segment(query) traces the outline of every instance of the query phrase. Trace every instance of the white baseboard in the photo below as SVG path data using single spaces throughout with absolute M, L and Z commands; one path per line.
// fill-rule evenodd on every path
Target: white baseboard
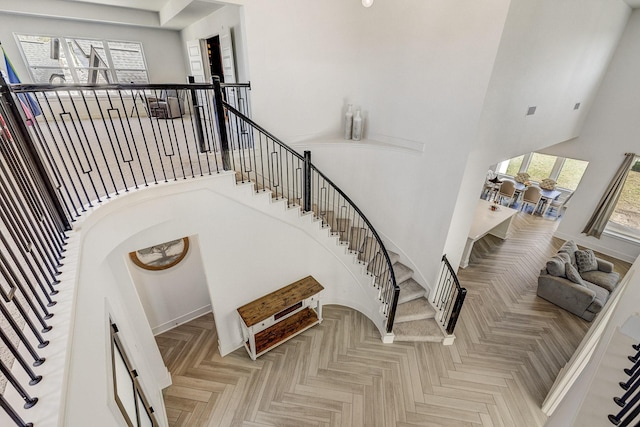
M 636 259 L 636 258 L 625 253 L 613 250 L 598 243 L 595 239 L 586 237 L 584 238 L 557 232 L 553 236 L 563 240 L 573 240 L 577 244 L 584 247 L 589 248 L 596 251 L 612 257 L 626 262 L 633 263 Z
M 153 335 L 156 336 L 197 318 L 203 315 L 212 311 L 211 304 L 205 306 L 171 320 L 160 325 L 153 327 L 152 330 Z

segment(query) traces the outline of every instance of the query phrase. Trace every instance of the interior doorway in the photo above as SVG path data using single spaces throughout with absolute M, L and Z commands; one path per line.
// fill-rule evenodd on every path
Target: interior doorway
M 224 83 L 224 75 L 220 42 L 220 38 L 218 34 L 216 36 L 206 39 L 207 54 L 210 73 L 211 76 L 217 76 L 221 79 L 219 80 Z

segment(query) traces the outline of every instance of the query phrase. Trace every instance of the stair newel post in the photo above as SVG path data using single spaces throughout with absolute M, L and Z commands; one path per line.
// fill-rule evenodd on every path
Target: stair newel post
M 303 205 L 303 209 L 306 213 L 311 211 L 311 151 L 304 151 L 304 182 Z
M 467 291 L 465 288 L 461 288 L 459 291 L 452 310 L 450 319 L 446 329 L 448 334 L 452 334 L 454 330 L 459 316 L 461 311 L 461 309 L 465 299 Z
M 387 320 L 386 329 L 387 333 L 392 333 L 395 317 L 397 305 L 398 297 L 399 299 L 400 288 L 396 286 L 393 290 L 393 296 L 390 305 L 390 309 Z M 391 285 L 393 287 L 393 281 L 390 277 Z
M 220 79 L 218 76 L 212 76 L 213 81 L 215 101 L 215 109 L 220 139 L 221 154 L 223 163 L 223 169 L 226 171 L 231 170 L 228 137 L 226 123 L 226 115 L 223 100 L 223 94 Z

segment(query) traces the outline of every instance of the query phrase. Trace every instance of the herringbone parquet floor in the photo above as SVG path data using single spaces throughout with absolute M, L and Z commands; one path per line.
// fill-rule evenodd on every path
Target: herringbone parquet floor
M 504 241 L 488 236 L 475 244 L 470 266 L 459 272 L 461 282 L 469 291 L 457 328 L 455 345 L 445 347 L 436 343 L 410 343 L 382 344 L 378 333 L 369 320 L 354 310 L 338 306 L 324 306 L 324 322 L 266 354 L 253 363 L 241 348 L 223 359 L 218 353 L 216 333 L 212 315 L 207 315 L 158 336 L 157 341 L 173 380 L 173 385 L 165 390 L 165 402 L 171 426 L 367 426 L 456 426 L 498 426 L 513 427 L 542 426 L 546 418 L 539 408 L 560 369 L 570 357 L 590 324 L 535 296 L 539 269 L 563 242 L 552 237 L 556 222 L 519 213 L 514 220 L 512 237 Z M 624 274 L 630 265 L 616 261 L 616 270 Z

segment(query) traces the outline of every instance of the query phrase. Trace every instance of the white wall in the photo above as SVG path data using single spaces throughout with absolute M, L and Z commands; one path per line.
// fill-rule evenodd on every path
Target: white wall
M 244 83 L 250 81 L 246 52 L 246 44 L 242 20 L 242 11 L 241 7 L 234 5 L 227 5 L 184 29 L 181 33 L 183 47 L 187 41 L 199 39 L 207 39 L 220 34 L 222 27 L 229 28 L 232 34 L 234 45 L 236 72 L 237 82 Z M 188 65 L 188 61 L 185 55 L 185 59 Z
M 597 89 L 624 28 L 630 9 L 623 1 L 577 0 L 559 2 L 551 0 L 535 1 L 518 0 L 511 3 L 475 140 L 467 159 L 466 168 L 447 242 L 445 252 L 452 254 L 452 262 L 457 265 L 462 252 L 475 208 L 489 165 L 528 152 L 535 151 L 577 136 L 592 104 Z M 583 147 L 567 156 L 584 160 L 585 151 L 592 149 Z M 529 106 L 538 107 L 534 115 L 525 116 Z M 574 104 L 581 102 L 581 108 L 574 111 Z M 589 188 L 584 180 L 580 188 Z M 568 215 L 562 223 L 568 222 L 572 219 Z
M 640 154 L 638 143 L 640 136 L 640 125 L 638 119 L 640 108 L 640 88 L 637 81 L 640 70 L 640 52 L 637 48 L 637 41 L 640 37 L 640 10 L 636 10 L 631 14 L 628 24 L 597 96 L 588 119 L 579 138 L 574 139 L 549 149 L 550 153 L 586 160 L 590 162 L 581 182 L 580 187 L 571 201 L 571 205 L 557 231 L 558 236 L 564 238 L 572 238 L 584 245 L 632 262 L 640 253 L 640 246 L 604 235 L 600 240 L 580 234 L 583 229 L 610 181 L 624 159 L 624 153 L 633 152 Z
M 380 329 L 383 323 L 370 277 L 357 274 L 364 269 L 352 255 L 347 255 L 344 246 L 337 245 L 337 237 L 328 238 L 328 231 L 312 220 L 311 214 L 301 219 L 297 210 L 287 210 L 284 201 L 272 202 L 268 192 L 256 196 L 251 186 L 235 187 L 235 174 L 230 173 L 192 181 L 171 183 L 124 195 L 95 209 L 78 229 L 82 234 L 72 352 L 70 356 L 65 425 L 114 426 L 117 419 L 105 404 L 111 399 L 108 395 L 109 364 L 107 316 L 111 315 L 118 325 L 129 353 L 154 407 L 163 407 L 160 389 L 170 384 L 170 380 L 156 345 L 140 299 L 133 283 L 136 275 L 129 270 L 128 252 L 181 237 L 197 235 L 207 284 L 216 323 L 221 354 L 225 355 L 242 345 L 237 307 L 310 274 L 325 286 L 323 302 L 345 305 L 363 312 Z
M 85 22 L 51 18 L 43 18 L 31 16 L 12 15 L 0 13 L 0 39 L 22 82 L 30 82 L 30 77 L 12 33 L 22 33 L 43 35 L 100 38 L 115 40 L 136 41 L 142 43 L 149 73 L 150 83 L 185 83 L 187 74 L 183 59 L 183 51 L 179 33 L 175 31 L 91 22 Z
M 432 278 L 436 276 L 467 153 L 472 144 L 509 4 L 508 0 L 450 2 L 410 0 L 377 0 L 372 8 L 363 8 L 358 1 L 329 0 L 321 2 L 293 0 L 274 0 L 269 2 L 247 1 L 244 7 L 248 57 L 251 73 L 253 118 L 286 143 L 295 143 L 298 150 L 311 149 L 314 163 L 351 197 L 379 231 L 391 239 L 411 257 L 425 277 Z M 411 147 L 417 150 L 380 150 L 376 144 L 360 148 L 343 144 L 325 144 L 320 141 L 341 135 L 341 120 L 348 102 L 363 109 L 365 116 L 365 137 L 395 146 Z
M 131 277 L 136 288 L 154 336 L 211 311 L 211 304 L 204 272 L 198 236 L 184 236 L 189 238 L 189 249 L 183 260 L 175 266 L 165 270 L 146 270 L 134 264 L 130 258 L 126 258 Z M 156 244 L 163 243 L 158 240 Z
M 623 380 L 622 376 L 618 378 L 608 378 L 608 384 L 601 384 L 594 382 L 600 363 L 610 367 L 611 364 L 606 365 L 605 358 L 626 353 L 620 349 L 609 349 L 611 339 L 618 328 L 622 328 L 630 317 L 639 315 L 637 302 L 640 298 L 640 274 L 638 274 L 638 264 L 637 260 L 624 278 L 629 280 L 617 306 L 602 335 L 590 359 L 576 381 L 555 410 L 549 417 L 545 426 L 552 427 L 585 426 L 585 422 L 573 423 L 578 416 L 584 419 L 584 413 L 589 414 L 598 413 L 599 421 L 595 421 L 593 417 L 589 418 L 593 425 L 606 425 L 610 423 L 605 419 L 611 410 L 621 410 L 617 406 L 612 404 L 610 399 L 606 402 L 601 401 L 597 403 L 598 408 L 590 407 L 582 407 L 585 400 L 593 387 L 617 392 L 621 390 L 617 385 L 618 381 Z M 619 366 L 620 375 L 622 375 L 622 369 L 632 365 Z M 628 354 L 633 355 L 631 347 L 629 347 Z M 611 399 L 616 396 L 612 394 Z

